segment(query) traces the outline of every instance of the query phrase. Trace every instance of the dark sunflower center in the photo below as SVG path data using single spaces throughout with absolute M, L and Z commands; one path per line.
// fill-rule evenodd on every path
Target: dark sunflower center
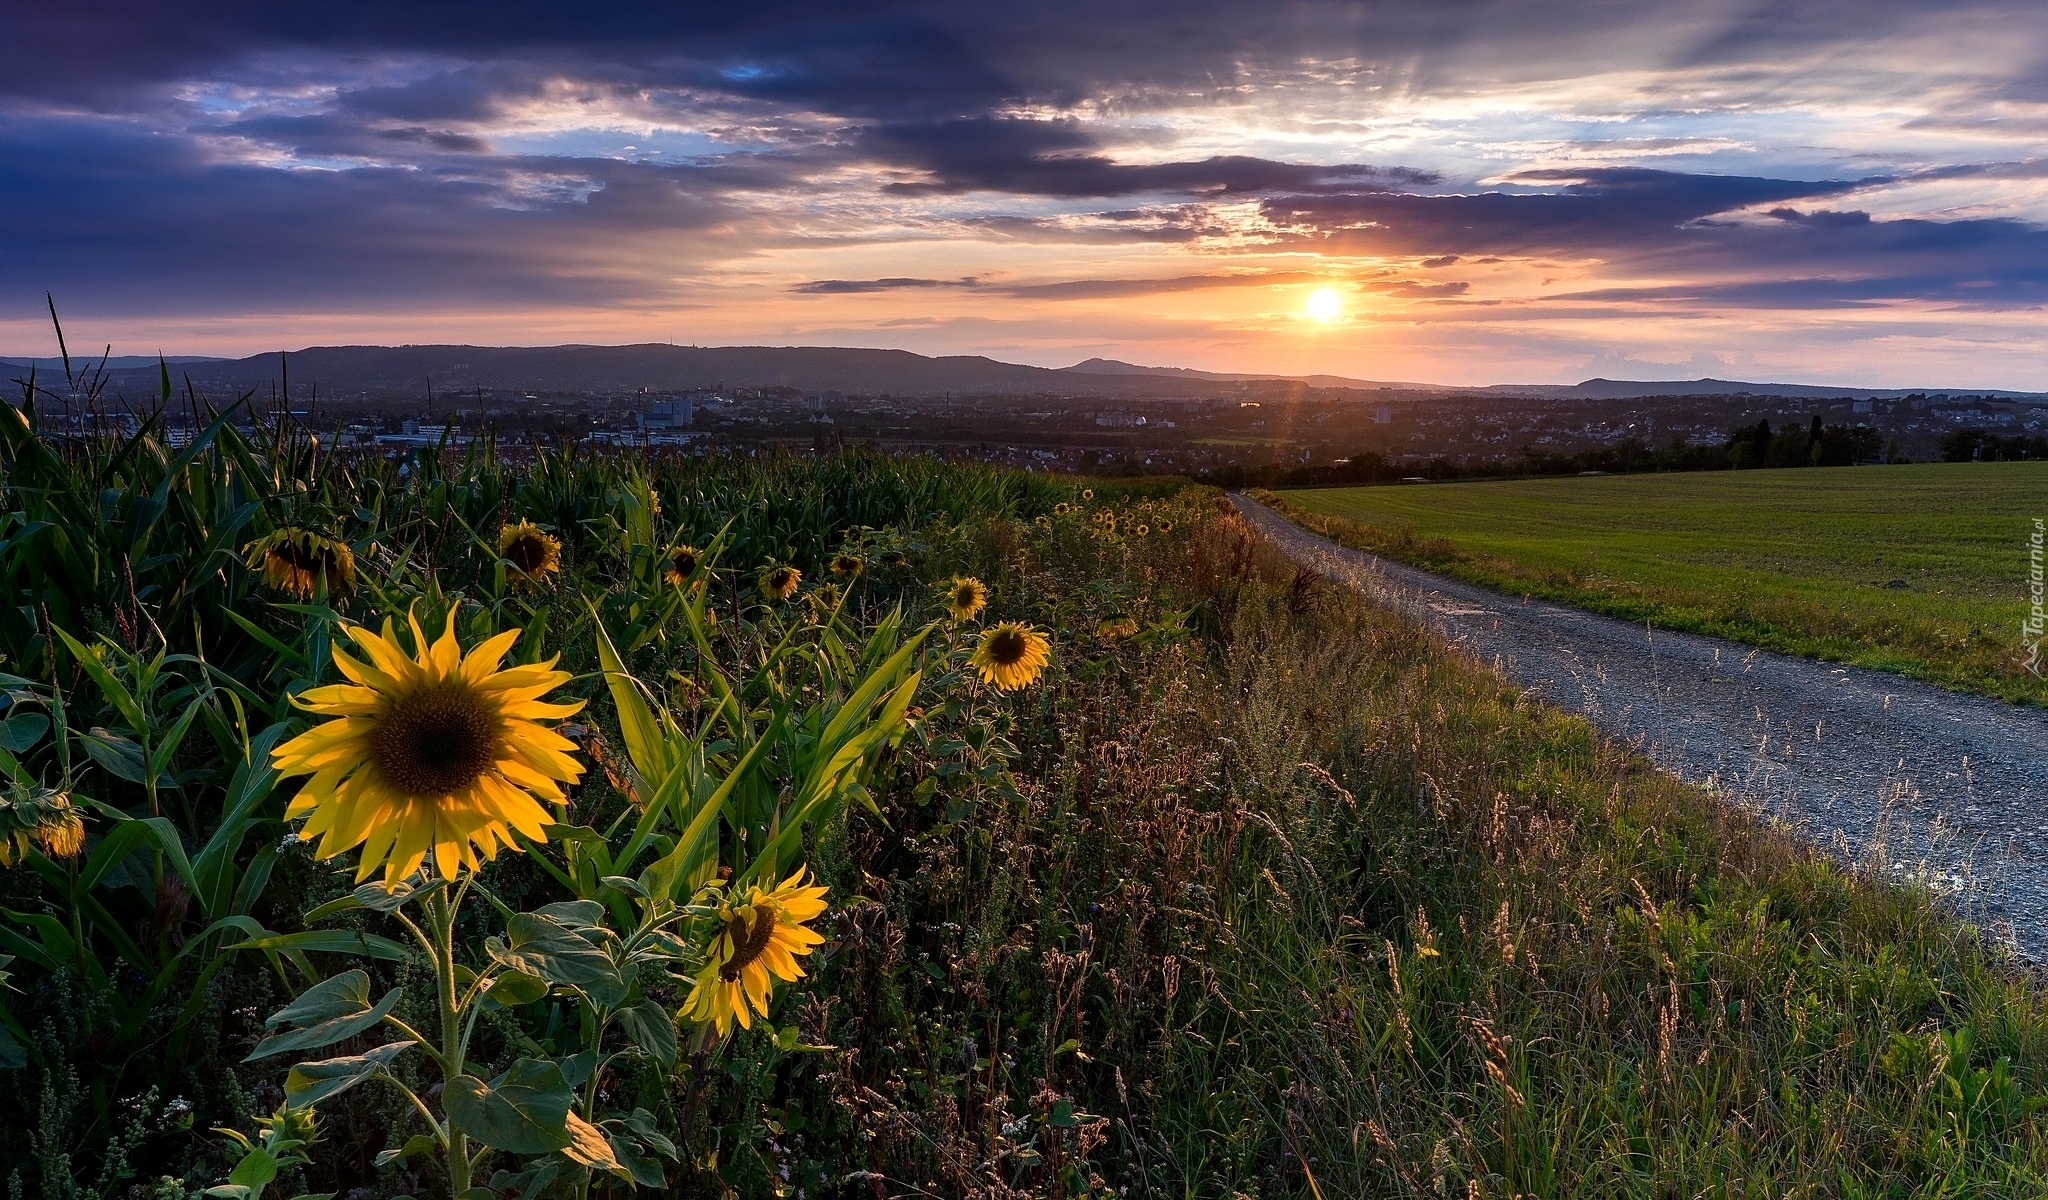
M 547 556 L 547 547 L 540 537 L 532 535 L 522 535 L 508 544 L 503 551 L 503 556 L 522 573 L 531 575 L 540 570 L 545 564 Z
M 970 586 L 962 586 L 954 593 L 954 603 L 961 607 L 971 606 L 977 598 L 974 589 Z
M 466 689 L 443 687 L 416 692 L 401 699 L 378 721 L 371 737 L 373 761 L 386 780 L 397 790 L 412 797 L 446 796 L 466 788 L 492 767 L 496 745 L 495 720 L 478 696 Z
M 736 914 L 729 921 L 726 931 L 733 948 L 733 954 L 720 969 L 721 980 L 730 983 L 738 980 L 743 970 L 763 954 L 773 938 L 777 922 L 777 913 L 771 906 L 760 904 Z
M 791 586 L 791 573 L 784 567 L 773 572 L 769 575 L 769 585 L 772 590 L 781 591 Z
M 1014 665 L 1022 661 L 1027 652 L 1028 642 L 1023 634 L 1009 630 L 999 630 L 991 636 L 988 646 L 989 657 L 994 663 L 1004 666 Z
M 694 573 L 698 564 L 697 556 L 693 551 L 678 551 L 672 558 L 672 566 L 677 575 L 686 577 Z

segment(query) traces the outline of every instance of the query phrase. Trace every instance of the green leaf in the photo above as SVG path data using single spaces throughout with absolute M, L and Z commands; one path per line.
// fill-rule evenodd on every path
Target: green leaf
M 360 1011 L 334 1017 L 314 1025 L 291 1032 L 266 1037 L 244 1061 L 251 1061 L 289 1051 L 302 1051 L 324 1047 L 360 1034 L 379 1024 L 401 999 L 402 989 L 393 988 L 373 1007 L 366 1006 Z
M 616 1016 L 622 1030 L 632 1043 L 665 1066 L 674 1064 L 678 1051 L 678 1041 L 673 1017 L 664 1006 L 652 999 L 620 1009 Z
M 627 988 L 615 964 L 605 951 L 557 920 L 535 913 L 519 913 L 507 922 L 509 944 L 494 938 L 485 943 L 492 958 L 510 969 L 580 990 L 595 1003 L 607 1007 L 623 999 Z
M 504 1007 L 516 1007 L 534 1002 L 544 997 L 550 988 L 548 982 L 535 976 L 516 971 L 509 971 L 495 980 L 485 994 L 487 998 Z
M 50 727 L 49 719 L 41 714 L 25 712 L 16 712 L 0 722 L 0 748 L 14 754 L 22 754 L 37 744 Z
M 380 1169 L 394 1162 L 417 1155 L 434 1151 L 441 1144 L 432 1135 L 418 1134 L 410 1138 L 399 1148 L 385 1150 L 378 1153 L 373 1160 L 374 1166 Z
M 482 1144 L 517 1154 L 544 1154 L 560 1150 L 571 1144 L 566 1119 L 574 1096 L 558 1065 L 547 1060 L 520 1059 L 503 1075 L 488 1083 L 467 1075 L 457 1077 L 444 1087 L 443 1100 L 450 1123 Z
M 413 953 L 406 946 L 391 939 L 350 930 L 317 930 L 286 934 L 278 934 L 246 940 L 228 948 L 232 950 L 295 951 L 318 951 L 358 955 L 388 961 L 403 961 Z
M 623 1120 L 628 1128 L 657 1152 L 673 1161 L 680 1161 L 680 1152 L 674 1143 L 661 1132 L 654 1115 L 644 1108 L 637 1108 Z
M 661 1189 L 666 1187 L 665 1174 L 660 1165 L 651 1155 L 644 1153 L 630 1138 L 614 1137 L 611 1141 L 614 1158 L 626 1170 L 637 1185 L 648 1188 Z
M 266 1029 L 289 1024 L 300 1028 L 366 1011 L 369 1007 L 369 975 L 360 969 L 353 969 L 316 984 L 266 1020 Z
M 571 900 L 547 904 L 534 911 L 536 915 L 544 916 L 572 929 L 604 929 L 605 908 L 602 903 L 594 900 Z
M 27 1066 L 27 1057 L 25 1049 L 4 1026 L 0 1026 L 0 1069 L 21 1069 Z
M 289 1071 L 285 1086 L 286 1106 L 292 1110 L 311 1107 L 386 1071 L 392 1061 L 414 1044 L 409 1041 L 389 1043 L 359 1055 L 298 1064 Z
M 279 1165 L 273 1156 L 261 1145 L 250 1149 L 235 1166 L 229 1176 L 228 1183 L 248 1188 L 253 1192 L 259 1191 L 273 1181 L 279 1173 Z

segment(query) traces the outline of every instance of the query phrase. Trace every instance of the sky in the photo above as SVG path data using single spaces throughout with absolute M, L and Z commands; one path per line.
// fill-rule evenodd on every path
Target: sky
M 1711 376 L 1856 385 L 2048 389 L 2048 6 L 1963 0 L 1114 0 L 907 4 L 845 0 L 586 4 L 76 0 L 1 6 L 0 354 L 54 353 L 44 294 L 54 296 L 74 349 L 233 355 L 332 343 L 868 345 L 1059 366 L 1098 356 L 1152 365 L 1469 384 Z

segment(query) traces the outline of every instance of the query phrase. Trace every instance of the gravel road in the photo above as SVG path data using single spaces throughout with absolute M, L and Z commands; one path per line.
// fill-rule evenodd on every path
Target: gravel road
M 2048 712 L 1953 693 L 1892 674 L 1785 656 L 1714 638 L 1646 628 L 1581 610 L 1504 595 L 1346 548 L 1308 533 L 1246 496 L 1232 497 L 1242 513 L 1292 559 L 1414 617 L 1550 703 L 1584 713 L 1595 725 L 1684 779 L 1794 823 L 1814 841 L 1845 858 L 1916 876 L 1952 897 L 1991 933 L 2037 962 L 2048 960 Z

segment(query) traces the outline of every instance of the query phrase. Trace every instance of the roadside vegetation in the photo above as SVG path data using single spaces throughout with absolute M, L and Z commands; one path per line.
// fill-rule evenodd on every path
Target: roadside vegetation
M 1785 653 L 1892 671 L 1949 688 L 2020 702 L 2048 705 L 2048 682 L 2028 669 L 2021 627 L 2028 605 L 2029 543 L 2034 519 L 2048 515 L 2048 462 L 2003 462 L 1844 469 L 1528 480 L 1386 488 L 1316 489 L 1261 494 L 1263 499 L 1302 525 L 1345 544 L 1508 593 L 1544 598 L 1663 628 L 1715 635 Z
M 1874 882 L 1674 782 L 1390 615 L 1283 562 L 1208 488 L 1042 478 L 910 459 L 449 454 L 337 459 L 289 427 L 245 437 L 224 422 L 176 452 L 153 439 L 58 441 L 38 433 L 33 403 L 0 411 L 6 854 L 0 880 L 2 994 L 0 1158 L 10 1196 L 84 1198 L 707 1196 L 1991 1196 L 2048 1189 L 2048 1026 L 2036 988 L 1917 891 Z M 409 769 L 371 729 L 338 728 L 414 677 L 448 678 L 438 638 L 507 651 L 495 694 L 535 770 L 504 770 L 551 819 L 538 838 L 496 784 L 428 806 L 459 823 L 420 843 L 401 814 L 411 772 L 443 781 L 460 763 L 431 738 Z M 318 773 L 334 753 L 386 773 L 374 788 Z

